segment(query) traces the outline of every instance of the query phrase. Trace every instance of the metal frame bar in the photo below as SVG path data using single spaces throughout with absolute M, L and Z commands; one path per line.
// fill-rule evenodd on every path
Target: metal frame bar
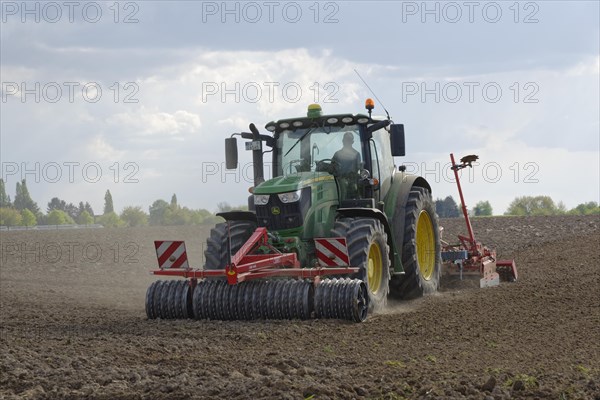
M 282 253 L 268 242 L 268 232 L 266 228 L 259 226 L 231 259 L 224 269 L 211 270 L 199 269 L 164 269 L 152 271 L 153 275 L 174 276 L 196 279 L 222 277 L 226 277 L 229 284 L 233 285 L 245 281 L 262 278 L 273 277 L 295 277 L 301 279 L 315 279 L 321 276 L 356 274 L 360 268 L 347 266 L 305 268 L 301 268 L 296 253 Z M 269 253 L 261 254 L 254 254 L 261 248 L 268 248 Z

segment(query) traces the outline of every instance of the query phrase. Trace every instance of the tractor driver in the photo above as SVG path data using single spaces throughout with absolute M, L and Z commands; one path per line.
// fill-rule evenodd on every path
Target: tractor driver
M 342 141 L 343 147 L 334 154 L 333 160 L 336 164 L 338 175 L 342 176 L 359 172 L 358 171 L 361 163 L 360 153 L 353 148 L 354 138 L 354 134 L 351 132 L 345 132 Z
M 354 134 L 351 132 L 345 132 L 342 141 L 343 147 L 335 153 L 332 159 L 336 168 L 336 175 L 338 176 L 340 183 L 340 188 L 342 192 L 342 198 L 354 198 L 358 196 L 357 184 L 358 172 L 361 165 L 361 157 L 359 152 L 353 148 L 354 138 Z

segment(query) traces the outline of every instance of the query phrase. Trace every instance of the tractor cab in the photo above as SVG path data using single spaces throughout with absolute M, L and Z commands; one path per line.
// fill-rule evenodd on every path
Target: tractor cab
M 404 156 L 404 126 L 393 124 L 389 118 L 372 116 L 373 102 L 368 98 L 367 105 L 368 114 L 345 114 L 323 115 L 321 107 L 317 104 L 309 105 L 306 117 L 284 119 L 267 123 L 265 127 L 273 136 L 260 134 L 251 126 L 252 133 L 241 133 L 242 138 L 252 138 L 246 147 L 254 152 L 255 183 L 248 207 L 255 212 L 259 225 L 281 232 L 284 236 L 312 237 L 316 234 L 326 235 L 333 225 L 337 208 L 349 207 L 376 208 L 385 197 L 390 188 L 395 169 L 393 156 Z M 272 179 L 264 182 L 263 143 L 272 151 Z M 237 146 L 233 137 L 226 144 L 228 166 L 237 167 Z

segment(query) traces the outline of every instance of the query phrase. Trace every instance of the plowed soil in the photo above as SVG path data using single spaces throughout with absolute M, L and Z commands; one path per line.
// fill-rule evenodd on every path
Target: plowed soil
M 502 217 L 473 219 L 475 231 L 483 242 L 496 246 L 500 257 L 516 259 L 520 281 L 485 290 L 465 285 L 414 301 L 391 303 L 385 313 L 371 316 L 364 324 L 330 320 L 233 322 L 146 320 L 143 295 L 154 278 L 147 272 L 156 267 L 153 239 L 185 239 L 192 264 L 200 266 L 207 227 L 73 230 L 1 232 L 0 300 L 1 304 L 0 347 L 0 398 L 123 398 L 168 399 L 203 398 L 248 399 L 253 398 L 300 399 L 304 398 L 469 399 L 600 399 L 600 218 L 596 217 Z M 442 220 L 447 242 L 464 230 L 462 219 Z

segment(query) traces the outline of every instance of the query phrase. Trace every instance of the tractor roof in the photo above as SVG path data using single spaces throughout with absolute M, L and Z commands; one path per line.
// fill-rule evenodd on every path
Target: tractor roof
M 306 128 L 317 125 L 318 126 L 340 126 L 358 124 L 370 124 L 384 120 L 386 117 L 374 116 L 370 120 L 368 115 L 362 114 L 332 114 L 330 115 L 321 115 L 317 117 L 301 117 L 282 119 L 276 121 L 272 121 L 266 124 L 265 127 L 269 132 L 279 133 L 285 130 L 292 129 L 299 129 Z

